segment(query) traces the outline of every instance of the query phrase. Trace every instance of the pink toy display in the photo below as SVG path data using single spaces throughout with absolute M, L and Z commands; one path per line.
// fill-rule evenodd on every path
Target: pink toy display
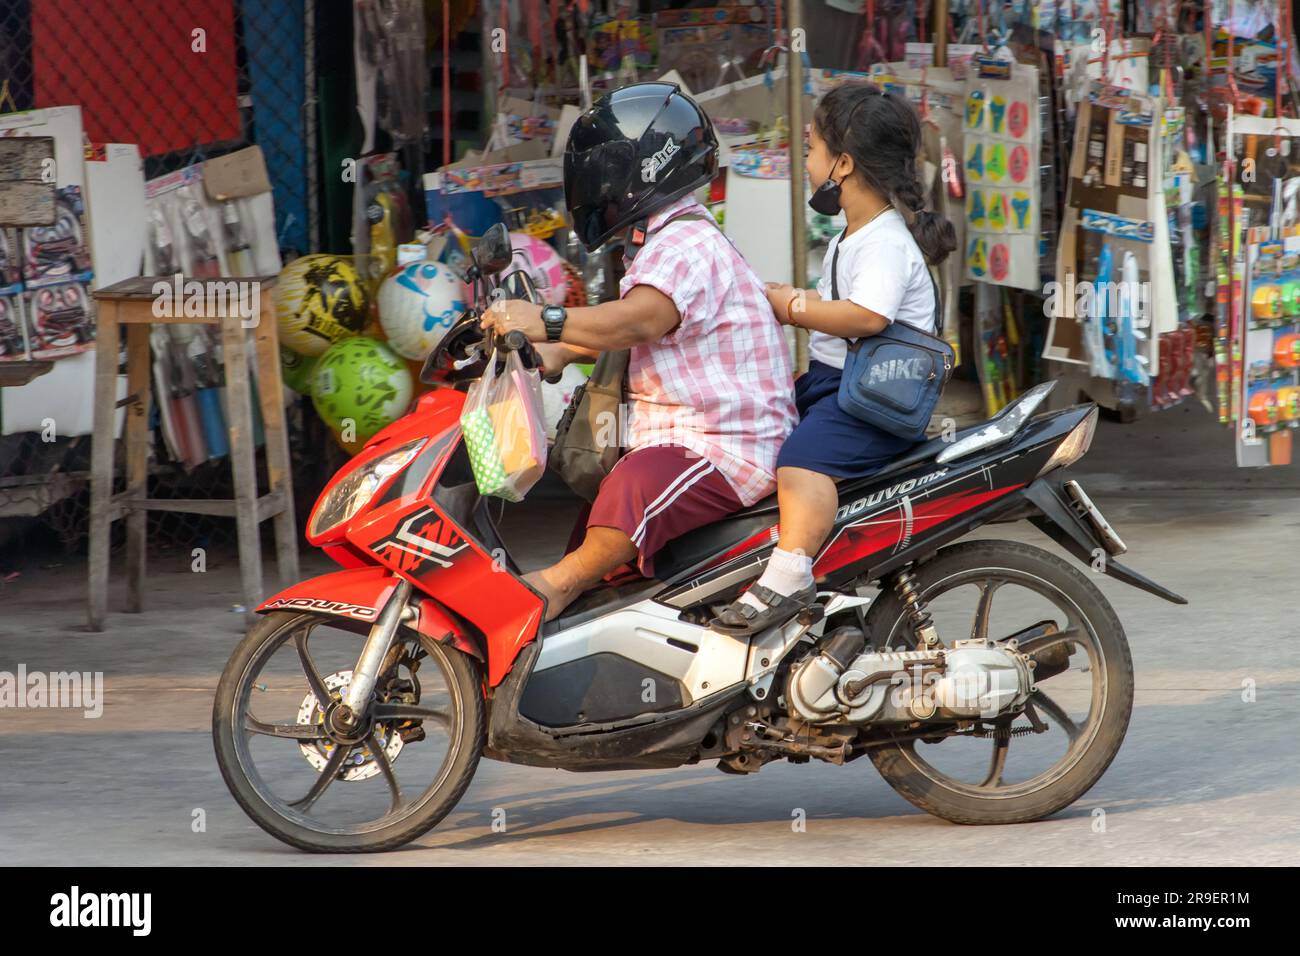
M 502 277 L 514 271 L 523 270 L 529 274 L 546 304 L 564 305 L 568 287 L 568 277 L 564 269 L 564 261 L 549 243 L 522 232 L 511 232 L 510 236 L 514 255 L 511 265 L 502 273 Z

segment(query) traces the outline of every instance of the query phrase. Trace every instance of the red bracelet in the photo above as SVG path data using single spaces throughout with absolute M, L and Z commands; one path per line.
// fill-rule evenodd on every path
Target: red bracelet
M 800 291 L 795 289 L 787 303 L 787 323 L 798 328 L 803 328 L 794 320 L 791 306 L 795 299 L 799 297 Z

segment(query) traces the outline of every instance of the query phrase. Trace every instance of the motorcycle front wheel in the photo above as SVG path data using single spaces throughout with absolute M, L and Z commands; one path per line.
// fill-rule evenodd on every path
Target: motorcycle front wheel
M 346 735 L 337 734 L 326 715 L 343 698 L 365 637 L 336 625 L 332 618 L 312 614 L 277 612 L 260 619 L 236 648 L 221 677 L 214 702 L 213 733 L 217 762 L 230 792 L 252 820 L 275 838 L 304 851 L 340 853 L 375 852 L 394 849 L 424 834 L 449 814 L 468 787 L 480 758 L 486 736 L 486 710 L 477 662 L 459 651 L 400 629 L 377 682 L 374 697 L 359 725 Z
M 866 751 L 885 781 L 912 804 L 943 819 L 962 824 L 1012 824 L 1042 819 L 1074 803 L 1101 778 L 1123 743 L 1132 708 L 1134 684 L 1130 652 L 1121 622 L 1098 588 L 1074 566 L 1042 549 L 1006 540 L 981 540 L 951 545 L 915 569 L 915 584 L 944 646 L 970 639 L 1015 643 L 1034 660 L 1034 689 L 1022 713 L 966 722 L 931 735 L 900 734 L 892 741 Z M 898 594 L 890 591 L 871 605 L 866 616 L 866 631 L 873 646 L 914 649 L 916 642 L 907 609 Z

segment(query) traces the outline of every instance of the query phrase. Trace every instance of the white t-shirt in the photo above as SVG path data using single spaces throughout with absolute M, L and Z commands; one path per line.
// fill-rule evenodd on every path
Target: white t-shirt
M 831 299 L 831 271 L 836 248 L 840 246 L 838 266 L 838 296 L 891 320 L 904 322 L 926 332 L 935 333 L 935 294 L 924 258 L 900 213 L 890 209 L 840 242 L 839 235 L 832 239 L 823 262 L 823 274 L 817 285 L 818 295 L 825 300 Z M 845 339 L 814 330 L 809 339 L 810 359 L 843 369 L 846 350 Z

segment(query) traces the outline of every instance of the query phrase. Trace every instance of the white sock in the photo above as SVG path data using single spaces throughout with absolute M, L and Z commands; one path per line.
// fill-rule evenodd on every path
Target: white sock
M 789 552 L 776 548 L 769 560 L 761 577 L 756 583 L 765 586 L 780 595 L 787 596 L 810 586 L 814 583 L 812 572 L 813 559 L 803 553 Z M 765 610 L 766 606 L 746 591 L 739 599 L 759 610 Z

